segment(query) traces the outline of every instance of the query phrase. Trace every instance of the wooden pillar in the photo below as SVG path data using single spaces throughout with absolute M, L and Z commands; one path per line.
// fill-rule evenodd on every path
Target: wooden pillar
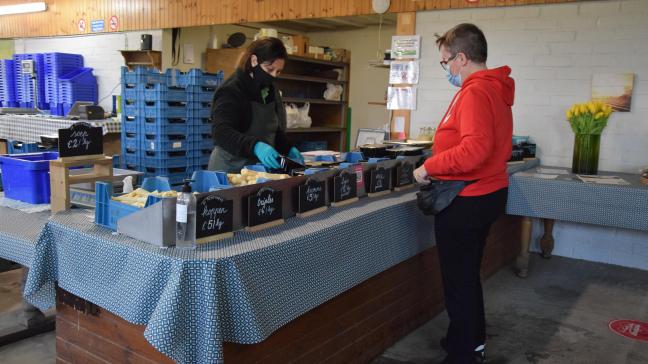
M 396 35 L 416 35 L 416 12 L 405 12 L 403 13 L 398 13 L 397 18 Z M 411 110 L 394 110 L 392 114 L 390 130 L 393 139 L 395 122 L 396 118 L 400 117 L 404 118 L 404 125 L 405 137 L 408 138 L 410 134 L 410 128 Z

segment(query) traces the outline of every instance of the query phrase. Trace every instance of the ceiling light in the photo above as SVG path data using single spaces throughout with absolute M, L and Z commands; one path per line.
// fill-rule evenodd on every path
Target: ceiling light
M 28 3 L 12 5 L 6 5 L 0 6 L 0 15 L 22 14 L 26 13 L 41 12 L 46 10 L 47 6 L 45 2 L 31 2 L 33 3 Z

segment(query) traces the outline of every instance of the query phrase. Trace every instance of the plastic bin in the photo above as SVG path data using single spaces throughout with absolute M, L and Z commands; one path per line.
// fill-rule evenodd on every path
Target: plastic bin
M 13 154 L 34 153 L 39 152 L 39 148 L 38 143 L 26 143 L 18 141 L 8 141 L 7 144 L 9 154 Z
M 191 69 L 186 73 L 182 73 L 176 76 L 177 78 L 177 84 L 183 86 L 199 86 L 218 87 L 223 81 L 224 75 L 222 70 L 215 74 L 206 73 L 198 69 Z
M 155 69 L 143 67 L 136 67 L 133 71 L 129 71 L 127 67 L 122 66 L 121 71 L 121 79 L 122 85 L 126 84 L 133 85 L 143 84 L 166 83 L 168 76 L 166 73 L 161 73 Z
M 91 101 L 97 104 L 98 98 L 98 90 L 96 77 L 92 73 L 93 68 L 80 68 L 63 75 L 58 78 L 58 88 L 59 98 L 58 102 L 65 104 L 74 104 L 75 101 Z
M 83 56 L 78 54 L 56 53 L 43 53 L 44 67 L 44 71 L 45 101 L 51 105 L 53 103 L 59 103 L 58 82 L 59 77 L 83 67 Z M 50 110 L 53 115 L 60 110 L 50 106 Z
M 39 53 L 27 53 L 23 54 L 14 54 L 13 58 L 14 64 L 14 73 L 16 88 L 15 87 L 16 101 L 19 107 L 37 107 L 41 109 L 49 109 L 49 105 L 46 101 L 44 70 L 44 63 L 43 54 Z M 23 75 L 21 71 L 21 60 L 34 60 L 34 68 L 36 71 L 36 80 L 38 92 L 36 96 L 34 93 L 34 85 L 30 75 Z M 38 102 L 37 106 L 34 103 L 37 96 Z
M 0 156 L 0 165 L 2 169 L 2 182 L 4 189 L 5 197 L 14 199 L 33 204 L 41 204 L 50 202 L 50 188 L 49 161 L 54 160 L 58 158 L 58 152 L 43 152 L 30 154 L 8 155 Z
M 122 218 L 140 210 L 138 207 L 112 200 L 113 192 L 112 184 L 105 182 L 96 182 L 95 215 L 95 223 L 110 229 L 116 232 L 117 226 L 117 221 Z M 171 190 L 168 183 L 164 186 L 156 181 L 156 183 L 152 183 L 156 188 L 152 190 L 142 187 L 148 191 L 152 191 L 156 190 L 161 192 Z M 162 200 L 162 198 L 154 196 L 149 196 L 145 204 L 145 208 L 154 204 Z M 147 184 L 147 179 L 145 179 L 143 184 Z M 158 187 L 168 187 L 168 189 L 163 189 Z
M 0 60 L 0 107 L 13 107 L 17 106 L 16 93 L 15 73 L 14 62 L 13 60 Z
M 194 171 L 191 178 L 192 182 L 191 183 L 192 191 L 197 192 L 208 192 L 212 191 L 231 187 L 228 181 L 226 172 L 214 171 L 201 171 Z

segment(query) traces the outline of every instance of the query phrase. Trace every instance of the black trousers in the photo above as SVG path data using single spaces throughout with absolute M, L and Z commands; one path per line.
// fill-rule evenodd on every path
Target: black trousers
M 471 362 L 476 347 L 485 343 L 485 321 L 483 295 L 480 277 L 481 262 L 487 236 L 491 226 L 505 211 L 508 189 L 504 188 L 487 195 L 472 197 L 459 196 L 444 210 L 435 216 L 435 234 L 440 263 L 446 306 L 450 321 L 447 333 L 447 348 L 451 359 L 456 363 Z

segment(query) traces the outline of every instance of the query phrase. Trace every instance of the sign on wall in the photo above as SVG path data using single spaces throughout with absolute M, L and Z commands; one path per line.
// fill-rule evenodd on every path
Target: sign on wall
M 391 54 L 393 59 L 420 59 L 420 47 L 421 35 L 404 35 L 402 36 L 392 36 Z

